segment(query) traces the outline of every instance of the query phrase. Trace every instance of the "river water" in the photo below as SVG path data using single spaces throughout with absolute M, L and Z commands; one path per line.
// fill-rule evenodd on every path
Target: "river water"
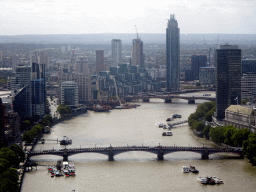
M 32 171 L 25 173 L 22 188 L 22 192 L 43 192 L 47 191 L 68 192 L 74 190 L 78 192 L 86 191 L 95 192 L 99 191 L 116 192 L 122 191 L 127 192 L 132 192 L 143 191 L 147 192 L 166 191 L 226 191 L 242 191 L 246 192 L 255 191 L 256 187 L 256 169 L 253 167 L 244 159 L 228 158 L 233 154 L 220 154 L 210 155 L 208 160 L 201 160 L 201 155 L 196 153 L 188 152 L 178 152 L 165 155 L 163 161 L 158 161 L 155 154 L 144 152 L 127 152 L 114 156 L 114 161 L 110 162 L 106 155 L 90 153 L 86 154 L 78 154 L 69 157 L 69 161 L 74 162 L 76 169 L 76 177 L 57 177 L 51 178 L 47 170 L 46 166 L 56 164 L 56 160 L 62 160 L 61 157 L 49 155 L 32 157 L 31 159 L 41 165 Z M 141 106 L 135 109 L 114 110 L 104 113 L 97 113 L 90 111 L 72 119 L 63 122 L 53 127 L 51 134 L 43 136 L 46 140 L 46 144 L 37 144 L 34 150 L 57 149 L 65 148 L 51 140 L 61 139 L 64 135 L 69 137 L 74 142 L 68 148 L 92 147 L 127 146 L 156 146 L 160 145 L 167 146 L 215 146 L 211 142 L 193 135 L 187 124 L 184 124 L 172 129 L 173 137 L 162 136 L 163 129 L 156 127 L 157 122 L 166 122 L 166 119 L 176 113 L 182 115 L 181 119 L 174 120 L 179 121 L 187 119 L 189 115 L 195 111 L 196 105 L 188 105 L 186 100 L 173 100 L 173 103 L 166 104 L 160 99 L 151 99 L 149 103 L 139 103 Z M 214 185 L 206 186 L 202 185 L 197 182 L 197 176 L 218 176 L 224 181 L 224 185 Z M 199 170 L 199 174 L 187 173 L 182 172 L 182 165 L 193 165 Z M 196 103 L 201 103 L 205 101 L 196 101 Z M 203 95 L 203 92 L 195 95 Z

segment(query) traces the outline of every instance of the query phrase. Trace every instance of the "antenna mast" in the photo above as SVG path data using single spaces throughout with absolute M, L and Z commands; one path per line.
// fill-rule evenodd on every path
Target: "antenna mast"
M 136 25 L 135 26 L 137 36 L 137 40 L 139 38 Z

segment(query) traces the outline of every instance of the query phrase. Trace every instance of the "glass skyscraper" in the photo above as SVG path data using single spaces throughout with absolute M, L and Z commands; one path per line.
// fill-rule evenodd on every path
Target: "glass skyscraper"
M 178 24 L 176 19 L 175 19 L 174 15 L 170 15 L 170 20 L 168 20 L 166 31 L 166 81 L 167 91 L 178 91 L 180 88 L 180 29 L 178 28 Z
M 219 47 L 221 48 L 216 50 L 216 118 L 220 120 L 224 119 L 225 117 L 225 110 L 231 105 L 241 104 L 241 50 L 237 48 L 239 47 L 236 45 L 231 45 L 225 44 L 227 45 L 222 45 Z
M 117 67 L 119 63 L 120 65 L 122 62 L 122 41 L 119 39 L 112 39 L 111 44 L 112 49 L 111 52 L 111 67 Z

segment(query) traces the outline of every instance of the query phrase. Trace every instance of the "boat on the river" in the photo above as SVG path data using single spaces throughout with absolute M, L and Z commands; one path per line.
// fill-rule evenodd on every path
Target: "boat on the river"
M 175 114 L 174 113 L 173 118 L 181 118 L 181 115 L 179 114 Z
M 98 112 L 107 112 L 111 109 L 110 106 L 106 105 L 101 105 L 97 104 L 97 105 L 93 107 L 93 111 Z
M 199 177 L 197 180 L 199 183 L 207 185 L 224 184 L 224 182 L 220 179 L 216 177 L 211 177 L 205 176 L 207 177 Z
M 189 172 L 189 167 L 187 166 L 183 166 L 182 170 L 184 174 L 185 173 L 189 173 L 190 171 Z
M 164 126 L 164 124 L 162 123 L 157 123 L 157 125 L 159 128 L 163 128 Z
M 69 175 L 71 176 L 75 176 L 75 167 L 73 163 L 71 162 L 69 162 L 68 167 Z
M 166 134 L 166 136 L 172 136 L 173 135 L 171 131 L 167 131 Z
M 190 172 L 194 173 L 198 173 L 199 172 L 194 166 L 190 166 L 189 168 Z
M 68 139 L 68 137 L 64 136 L 63 135 L 63 139 L 60 141 L 60 145 L 65 145 L 72 144 L 72 140 Z

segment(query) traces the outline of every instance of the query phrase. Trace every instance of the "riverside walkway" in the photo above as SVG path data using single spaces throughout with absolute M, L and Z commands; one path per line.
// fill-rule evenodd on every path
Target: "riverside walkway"
M 163 146 L 159 145 L 159 146 L 152 147 L 148 146 L 133 146 L 111 147 L 113 146 L 107 147 L 84 148 L 74 148 L 66 149 L 68 148 L 57 150 L 59 149 L 32 151 L 28 152 L 27 155 L 28 159 L 31 157 L 41 155 L 55 155 L 63 157 L 63 161 L 68 161 L 68 157 L 74 155 L 82 153 L 98 153 L 103 154 L 108 156 L 108 161 L 112 161 L 114 160 L 114 156 L 123 153 L 133 151 L 142 151 L 156 154 L 159 161 L 164 159 L 164 155 L 175 152 L 193 152 L 201 154 L 201 158 L 204 159 L 209 159 L 209 155 L 211 154 L 218 153 L 233 153 L 237 154 L 241 157 L 243 157 L 242 150 L 239 148 L 222 148 L 200 147 L 192 147 L 170 146 Z

